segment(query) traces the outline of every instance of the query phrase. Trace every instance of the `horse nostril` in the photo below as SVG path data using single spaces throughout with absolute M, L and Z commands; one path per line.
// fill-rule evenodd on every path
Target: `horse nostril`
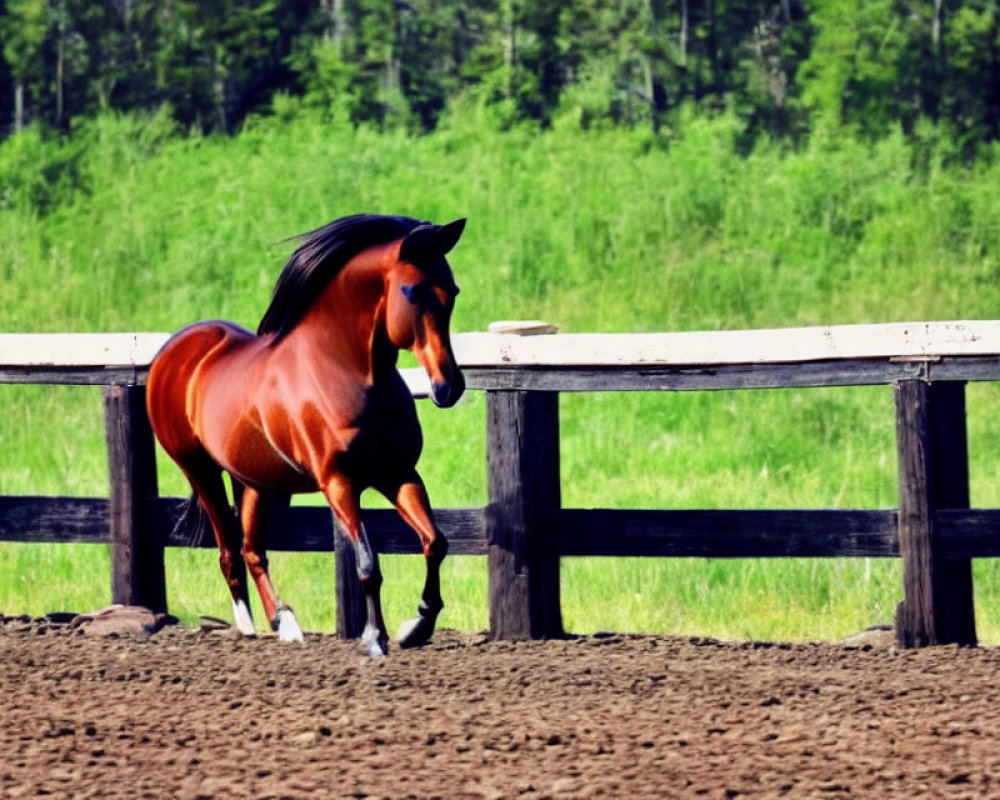
M 460 398 L 464 392 L 465 386 L 464 377 L 459 373 L 456 379 L 450 381 L 434 382 L 432 385 L 432 399 L 436 405 L 443 408 L 447 408 L 453 406 Z
M 435 404 L 440 407 L 448 407 L 451 394 L 451 387 L 449 383 L 443 382 L 434 382 L 432 385 L 432 398 Z

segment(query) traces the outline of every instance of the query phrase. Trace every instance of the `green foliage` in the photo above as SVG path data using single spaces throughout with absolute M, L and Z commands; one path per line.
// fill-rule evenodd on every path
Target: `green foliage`
M 81 170 L 82 144 L 70 141 L 45 142 L 37 128 L 31 128 L 14 137 L 0 141 L 0 208 L 17 208 L 29 215 L 44 215 L 56 202 L 64 202 L 86 188 L 86 180 Z
M 302 100 L 307 107 L 318 109 L 333 123 L 341 122 L 359 123 L 366 117 L 363 87 L 358 78 L 359 68 L 355 65 L 345 62 L 339 46 L 324 40 L 316 43 L 305 53 L 292 58 L 291 62 L 301 74 L 305 93 Z M 275 99 L 288 104 L 287 95 L 280 95 Z
M 10 65 L 15 78 L 19 80 L 26 80 L 33 70 L 38 70 L 40 66 L 40 48 L 46 32 L 46 3 L 42 0 L 6 0 L 5 16 L 0 20 L 0 32 L 3 36 L 3 56 Z
M 196 2 L 189 0 L 132 0 L 126 3 L 93 3 L 82 0 L 10 0 L 0 5 L 0 126 L 19 130 L 31 122 L 66 132 L 76 122 L 108 110 L 149 112 L 163 106 L 186 131 L 232 133 L 249 118 L 273 112 L 287 118 L 301 106 L 324 111 L 330 124 L 430 132 L 451 112 L 475 113 L 480 123 L 502 131 L 527 123 L 544 129 L 557 122 L 590 128 L 641 127 L 656 133 L 676 130 L 692 105 L 703 113 L 729 110 L 740 123 L 740 152 L 750 152 L 760 137 L 799 144 L 811 133 L 844 125 L 873 140 L 898 127 L 914 138 L 925 119 L 939 126 L 953 145 L 953 157 L 969 160 L 1000 134 L 1000 16 L 996 4 L 967 0 L 815 0 L 713 0 L 703 3 L 656 0 L 477 0 L 461 3 L 451 0 L 272 0 Z
M 1000 10 L 995 3 L 989 3 L 977 8 L 967 3 L 956 9 L 946 32 L 948 60 L 944 87 L 939 100 L 939 117 L 945 121 L 960 152 L 966 159 L 976 153 L 982 142 L 996 140 L 1000 131 L 1000 71 L 996 68 L 1000 60 Z
M 1000 132 L 1000 114 L 997 110 L 1000 93 L 1000 74 L 995 67 L 1000 59 L 1000 12 L 995 3 L 947 2 L 875 2 L 857 3 L 852 0 L 826 0 L 817 4 L 809 19 L 816 32 L 812 47 L 798 74 L 803 104 L 828 124 L 844 123 L 872 138 L 880 137 L 897 126 L 912 135 L 924 118 L 940 123 L 954 143 L 956 151 L 964 160 L 973 157 L 982 143 L 995 140 Z
M 899 118 L 899 61 L 908 43 L 905 29 L 893 14 L 894 0 L 880 0 L 858 3 L 853 0 L 829 0 L 818 7 L 811 19 L 817 31 L 812 49 L 800 72 L 804 84 L 803 101 L 814 109 L 829 123 L 844 123 L 857 126 L 868 134 L 883 135 Z

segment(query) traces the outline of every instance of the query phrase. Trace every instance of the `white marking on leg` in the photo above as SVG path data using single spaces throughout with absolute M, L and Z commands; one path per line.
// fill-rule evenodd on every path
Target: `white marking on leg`
M 250 636 L 255 635 L 256 631 L 252 618 L 251 613 L 245 602 L 241 599 L 238 600 L 234 599 L 232 604 L 233 606 L 233 614 L 236 627 L 241 634 Z
M 303 642 L 304 638 L 303 633 L 292 610 L 288 608 L 282 608 L 275 613 L 278 621 L 277 633 L 279 641 L 292 642 Z
M 375 567 L 375 558 L 363 524 L 359 525 L 359 532 L 358 539 L 353 543 L 355 552 L 357 571 L 360 579 L 364 580 L 371 576 Z
M 397 637 L 397 641 L 405 643 L 421 623 L 423 618 L 418 617 L 403 622 L 398 629 Z
M 364 629 L 361 638 L 369 656 L 373 657 L 386 656 L 387 652 L 379 641 L 380 635 L 379 629 L 375 625 L 368 623 Z

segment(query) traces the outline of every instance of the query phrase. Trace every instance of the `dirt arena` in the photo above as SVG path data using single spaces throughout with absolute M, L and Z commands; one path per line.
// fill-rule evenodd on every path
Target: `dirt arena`
M 841 645 L 734 644 L 666 637 L 610 635 L 551 642 L 491 643 L 481 636 L 441 632 L 430 647 L 373 661 L 362 657 L 356 644 L 328 636 L 308 636 L 305 645 L 284 645 L 270 637 L 238 638 L 229 632 L 168 627 L 150 637 L 104 637 L 39 620 L 0 618 L 0 790 L 2 798 L 297 798 L 880 797 L 1000 797 L 1000 649 L 901 651 L 886 647 L 849 649 Z

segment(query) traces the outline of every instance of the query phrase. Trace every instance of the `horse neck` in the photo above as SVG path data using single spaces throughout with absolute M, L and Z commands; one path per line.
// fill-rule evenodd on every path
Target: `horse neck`
M 350 365 L 362 377 L 370 381 L 384 366 L 395 366 L 398 351 L 385 336 L 385 254 L 382 247 L 371 249 L 349 261 L 329 284 L 300 323 L 302 333 L 308 333 L 312 345 L 318 348 L 318 352 L 334 359 L 342 366 Z

